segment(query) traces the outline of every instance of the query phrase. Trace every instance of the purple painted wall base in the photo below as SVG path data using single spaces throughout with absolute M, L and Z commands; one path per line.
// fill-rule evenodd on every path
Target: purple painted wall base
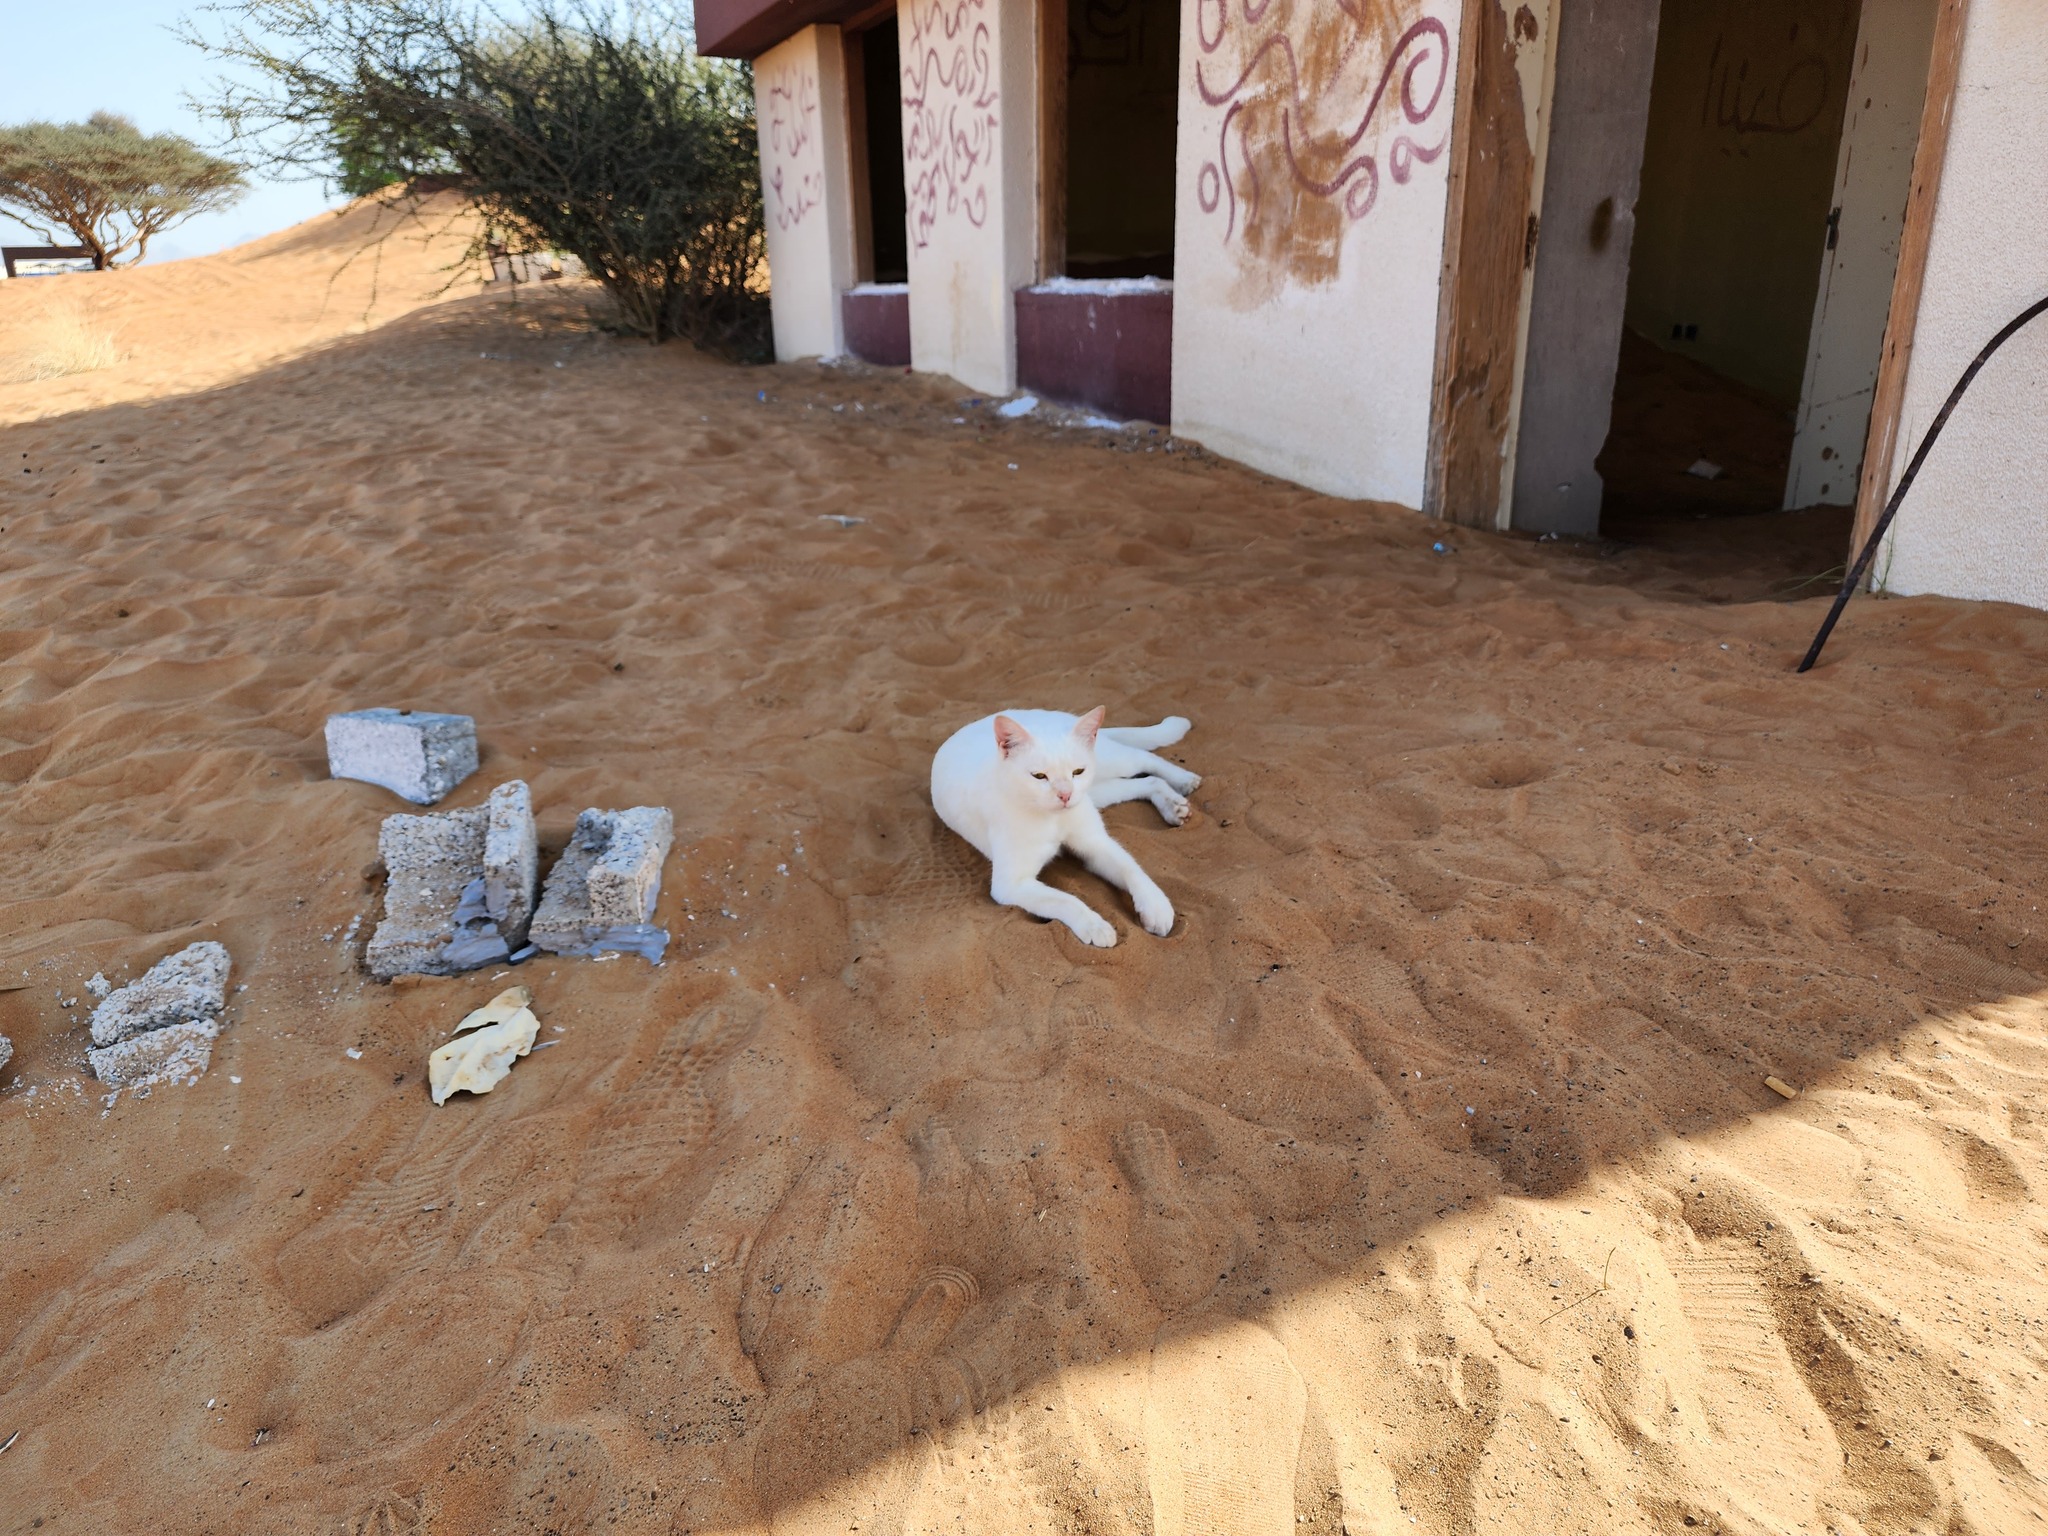
M 885 366 L 909 367 L 911 359 L 907 285 L 865 285 L 842 293 L 842 317 L 848 351 L 869 363 Z
M 1170 422 L 1171 386 L 1172 291 L 1170 285 L 1153 279 L 1124 282 L 1057 282 L 1016 292 L 1017 354 L 1019 386 L 1058 401 L 1087 406 L 1119 419 L 1140 418 L 1164 424 Z

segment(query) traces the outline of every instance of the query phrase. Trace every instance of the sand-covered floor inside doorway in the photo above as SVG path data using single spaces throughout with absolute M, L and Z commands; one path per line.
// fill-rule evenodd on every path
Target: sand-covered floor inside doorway
M 0 1531 L 936 1533 L 2022 1533 L 2048 1518 L 2048 931 L 2039 910 L 2048 773 L 2048 615 L 1935 600 L 1858 602 L 1814 675 L 1790 674 L 1826 600 L 1773 600 L 1842 553 L 1789 522 L 1776 549 L 1538 546 L 1317 496 L 1151 438 L 1001 421 L 944 381 L 807 365 L 748 371 L 593 330 L 582 294 L 440 293 L 448 243 L 387 250 L 375 295 L 331 275 L 363 236 L 342 219 L 218 257 L 108 277 L 0 284 L 0 337 L 61 296 L 120 333 L 121 362 L 0 396 L 0 1034 Z M 484 761 L 452 806 L 524 777 L 553 850 L 584 806 L 670 805 L 679 831 L 658 915 L 676 935 L 666 964 L 539 960 L 522 968 L 548 1041 L 488 1097 L 429 1104 L 425 1055 L 506 978 L 377 985 L 361 973 L 385 791 L 325 777 L 323 717 L 377 703 L 473 714 Z M 1119 928 L 1108 952 L 988 902 L 984 869 L 936 823 L 924 795 L 931 750 L 993 707 L 1100 704 L 1117 723 L 1188 714 L 1197 814 L 1176 831 L 1140 803 L 1107 814 L 1182 913 L 1160 941 L 1085 872 L 1055 872 Z M 83 1069 L 87 977 L 121 979 L 201 936 L 228 944 L 239 989 L 207 1077 L 111 1104 Z

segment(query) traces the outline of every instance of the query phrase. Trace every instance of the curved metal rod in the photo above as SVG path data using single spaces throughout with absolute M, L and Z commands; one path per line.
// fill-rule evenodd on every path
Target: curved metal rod
M 1853 566 L 1848 572 L 1830 610 L 1796 671 L 1803 674 L 1814 666 L 1835 625 L 1866 572 L 1899 507 L 1953 410 L 1986 362 L 2014 334 L 2048 309 L 2048 297 L 2044 297 L 2019 314 L 1996 334 L 1977 355 L 1955 385 L 1915 453 Z

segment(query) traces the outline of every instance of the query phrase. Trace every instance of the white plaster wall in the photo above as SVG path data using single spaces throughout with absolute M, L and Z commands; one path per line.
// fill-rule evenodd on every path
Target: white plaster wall
M 2048 10 L 2036 0 L 1971 0 L 1891 481 L 1894 485 L 1955 382 L 1981 347 L 2025 305 L 2048 293 L 2048 73 Z M 2016 335 L 1985 368 L 1944 430 L 1901 510 L 1877 562 L 1878 584 L 1887 591 L 2002 600 L 2048 609 L 2048 395 L 2048 316 Z
M 773 338 L 777 358 L 832 357 L 844 352 L 840 295 L 854 280 L 851 162 L 841 34 L 837 26 L 808 26 L 753 62 L 771 291 Z
M 1038 210 L 1036 180 L 1036 12 L 1032 0 L 906 0 L 898 12 L 909 247 L 908 276 L 912 363 L 917 370 L 947 374 L 980 391 L 1006 394 L 1015 384 L 1014 291 L 1032 281 Z
M 1222 0 L 1185 0 L 1183 15 L 1175 259 L 1173 430 L 1229 456 L 1328 493 L 1421 506 L 1424 495 L 1460 7 L 1452 0 L 1365 0 L 1354 6 L 1245 7 Z

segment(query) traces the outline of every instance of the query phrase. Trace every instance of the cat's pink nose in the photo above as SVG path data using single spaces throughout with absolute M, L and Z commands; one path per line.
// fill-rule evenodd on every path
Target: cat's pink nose
M 1072 793 L 1071 789 L 1063 788 L 1056 792 L 1060 802 L 1063 806 L 1070 804 Z

